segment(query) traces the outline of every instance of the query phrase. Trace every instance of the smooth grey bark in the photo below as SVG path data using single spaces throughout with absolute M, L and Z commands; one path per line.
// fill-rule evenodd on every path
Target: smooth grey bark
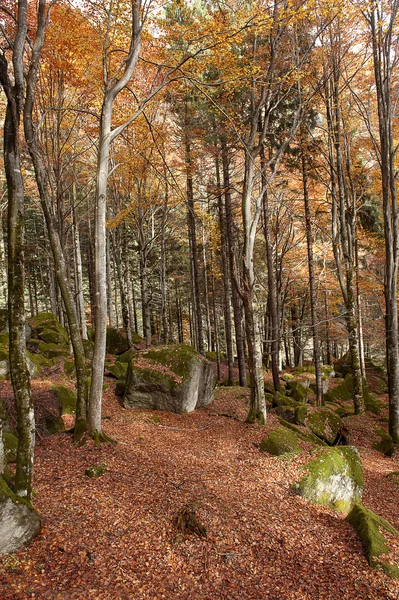
M 85 305 L 83 289 L 83 277 L 82 262 L 79 229 L 79 225 L 76 216 L 76 209 L 74 204 L 73 207 L 73 227 L 74 247 L 74 251 L 76 271 L 76 276 L 77 290 L 76 288 L 77 303 L 79 310 L 80 322 L 83 341 L 88 339 L 85 309 Z
M 107 275 L 106 273 L 107 281 L 107 292 L 108 314 L 108 321 L 110 327 L 114 327 L 114 312 L 112 296 L 112 289 L 111 266 L 110 238 L 110 234 L 111 233 L 107 232 L 106 237 L 106 261 Z
M 108 81 L 108 75 L 105 70 L 104 77 L 105 90 L 102 105 L 99 135 L 97 161 L 95 210 L 94 229 L 94 288 L 95 320 L 94 318 L 95 336 L 94 351 L 92 363 L 92 377 L 89 401 L 88 420 L 88 429 L 90 434 L 98 442 L 106 438 L 102 433 L 101 413 L 103 380 L 106 344 L 107 313 L 106 258 L 106 207 L 110 149 L 111 143 L 122 131 L 121 126 L 112 131 L 112 123 L 113 105 L 117 96 L 128 84 L 133 74 L 137 64 L 141 47 L 141 25 L 140 18 L 141 0 L 132 4 L 131 35 L 129 51 L 121 67 L 121 74 L 119 78 L 115 77 Z

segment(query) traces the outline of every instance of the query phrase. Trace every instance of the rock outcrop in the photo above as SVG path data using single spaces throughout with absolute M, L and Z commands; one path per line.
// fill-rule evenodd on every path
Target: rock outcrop
M 164 410 L 177 413 L 188 413 L 213 401 L 214 379 L 214 372 L 211 364 L 193 348 L 185 345 L 175 345 L 138 352 L 129 360 L 123 404 L 125 408 L 138 409 Z

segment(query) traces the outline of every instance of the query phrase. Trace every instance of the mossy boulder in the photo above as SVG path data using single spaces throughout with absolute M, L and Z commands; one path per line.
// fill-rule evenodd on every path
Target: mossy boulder
M 0 345 L 4 345 L 8 346 L 9 344 L 9 335 L 8 330 L 7 332 L 1 333 L 0 336 Z
M 294 432 L 298 438 L 306 442 L 310 442 L 314 445 L 324 447 L 329 447 L 325 442 L 309 431 L 307 430 L 304 431 L 302 430 L 294 424 L 287 421 L 279 417 L 280 424 Z
M 127 378 L 126 377 L 128 364 L 117 361 L 116 360 L 114 364 L 110 363 L 106 363 L 104 370 L 105 375 L 110 376 L 118 380 Z
M 28 370 L 31 378 L 35 378 L 41 375 L 43 370 L 42 367 L 47 366 L 51 364 L 43 356 L 34 354 L 28 351 L 26 353 Z M 7 346 L 0 346 L 0 380 L 10 380 L 9 350 Z
M 7 463 L 15 463 L 17 459 L 18 439 L 13 433 L 7 432 L 3 432 L 2 437 L 3 437 L 3 441 L 6 460 Z
M 294 408 L 298 405 L 297 401 L 292 398 L 281 393 L 280 392 L 276 392 L 273 397 L 273 406 L 276 407 L 283 406 L 287 407 Z
M 266 452 L 275 456 L 279 456 L 288 453 L 297 453 L 302 451 L 297 438 L 294 432 L 283 426 L 281 426 L 271 432 L 267 437 L 263 439 L 260 445 L 260 451 Z
M 346 402 L 354 399 L 353 377 L 350 373 L 346 375 L 344 380 L 328 392 L 325 396 L 325 401 L 337 402 Z M 381 409 L 381 404 L 375 396 L 370 390 L 366 379 L 364 377 L 362 382 L 363 386 L 363 396 L 366 409 L 367 410 L 375 414 L 379 414 Z
M 109 354 L 118 355 L 122 354 L 128 350 L 129 346 L 124 330 L 111 327 L 108 326 L 106 336 L 106 352 Z
M 115 387 L 115 394 L 119 397 L 123 397 L 125 392 L 126 386 L 126 380 L 124 379 L 122 380 L 117 380 Z
M 399 577 L 399 568 L 379 560 L 380 556 L 389 554 L 390 551 L 385 537 L 382 531 L 385 531 L 395 536 L 399 536 L 399 532 L 386 520 L 359 503 L 353 506 L 346 519 L 354 528 L 361 542 L 364 554 L 370 566 L 375 567 L 380 566 L 389 576 Z
M 31 335 L 33 338 L 41 340 L 46 343 L 51 344 L 55 344 L 68 345 L 68 335 L 67 331 L 60 323 L 53 313 L 40 313 L 28 321 L 32 331 Z
M 64 369 L 66 374 L 72 376 L 76 376 L 76 372 L 75 363 L 73 359 L 69 360 L 69 359 L 64 361 Z
M 61 359 L 66 358 L 70 356 L 70 351 L 69 346 L 52 343 L 48 343 L 40 341 L 37 344 L 37 348 L 39 353 L 43 354 L 46 358 L 53 359 Z
M 16 551 L 24 544 L 30 541 L 41 529 L 41 522 L 38 514 L 27 501 L 14 494 L 2 477 L 0 477 L 0 554 L 9 553 Z
M 72 390 L 66 386 L 60 385 L 58 386 L 54 386 L 50 389 L 55 392 L 60 403 L 61 407 L 61 415 L 70 414 L 74 414 L 76 411 L 77 395 L 76 391 Z
M 338 415 L 327 408 L 320 408 L 309 415 L 307 422 L 307 427 L 316 435 L 331 445 L 333 444 L 342 426 L 342 420 Z
M 287 386 L 291 397 L 298 402 L 306 402 L 309 392 L 309 388 L 304 385 L 300 382 L 293 380 L 288 382 Z
M 390 435 L 384 430 L 384 429 L 380 428 L 376 430 L 376 434 L 381 437 L 380 441 L 374 443 L 373 446 L 375 449 L 383 453 L 385 456 L 390 457 L 392 456 L 395 450 L 395 446 L 393 441 Z
M 308 405 L 304 404 L 300 404 L 302 405 L 296 407 L 295 410 L 294 416 L 295 418 L 295 422 L 301 424 L 301 425 L 305 425 L 309 410 Z
M 125 393 L 123 399 L 123 405 L 127 408 L 134 408 L 158 410 L 165 410 L 178 413 L 185 413 L 206 405 L 213 401 L 214 379 L 213 366 L 192 347 L 181 344 L 137 352 L 128 364 Z
M 86 468 L 85 473 L 87 477 L 92 478 L 97 478 L 103 475 L 107 470 L 107 469 L 106 465 L 102 464 L 103 465 L 90 466 Z
M 94 342 L 89 340 L 83 340 L 83 346 L 86 359 L 92 360 L 94 353 Z
M 312 503 L 327 507 L 342 513 L 348 513 L 356 503 L 360 503 L 364 486 L 363 470 L 359 454 L 356 448 L 349 446 L 324 449 L 317 458 L 303 467 L 309 472 L 298 482 L 293 485 L 294 491 Z

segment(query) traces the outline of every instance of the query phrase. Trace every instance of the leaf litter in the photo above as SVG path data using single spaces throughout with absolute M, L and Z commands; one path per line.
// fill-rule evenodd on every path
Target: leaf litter
M 69 434 L 38 438 L 34 482 L 34 503 L 43 520 L 43 529 L 30 545 L 11 555 L 0 557 L 0 599 L 5 600 L 39 599 L 168 600 L 232 600 L 399 599 L 399 582 L 368 566 L 353 528 L 339 515 L 327 509 L 310 505 L 291 491 L 290 485 L 301 476 L 301 469 L 311 456 L 310 444 L 303 444 L 304 452 L 277 458 L 259 452 L 256 445 L 280 422 L 270 413 L 266 427 L 246 424 L 248 390 L 241 388 L 218 388 L 214 404 L 187 415 L 150 411 L 128 411 L 118 405 L 112 382 L 104 394 L 103 423 L 105 432 L 120 443 L 97 446 L 90 442 L 82 447 L 75 446 Z M 399 484 L 388 474 L 399 471 L 399 457 L 386 458 L 372 448 L 368 420 L 355 419 L 350 438 L 359 446 L 365 472 L 364 504 L 399 528 Z M 189 507 L 195 507 L 195 527 L 177 535 L 176 524 Z M 86 478 L 85 468 L 107 463 L 105 475 L 95 479 Z M 392 549 L 390 560 L 399 565 L 398 540 L 390 540 Z M 44 382 L 34 388 L 36 403 L 46 391 Z M 0 392 L 10 392 L 9 388 L 1 387 Z

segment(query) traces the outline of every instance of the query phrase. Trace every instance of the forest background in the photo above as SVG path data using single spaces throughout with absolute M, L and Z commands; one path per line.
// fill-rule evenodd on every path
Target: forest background
M 16 492 L 30 499 L 34 441 L 34 425 L 25 340 L 25 313 L 52 312 L 67 326 L 75 360 L 78 397 L 75 439 L 87 433 L 98 441 L 107 440 L 101 425 L 101 404 L 107 327 L 124 328 L 131 347 L 141 335 L 147 344 L 189 343 L 216 360 L 219 380 L 222 360 L 227 363 L 227 384 L 232 385 L 236 364 L 241 385 L 251 384 L 249 422 L 265 422 L 264 368 L 272 369 L 274 388 L 279 391 L 281 369 L 311 360 L 315 366 L 317 403 L 322 403 L 322 363 L 329 364 L 349 350 L 356 413 L 364 413 L 363 382 L 367 357 L 387 365 L 389 386 L 389 429 L 394 442 L 399 439 L 399 370 L 397 302 L 398 238 L 397 183 L 398 1 L 302 2 L 288 0 L 271 4 L 263 2 L 54 2 L 20 0 L 1 4 L 0 80 L 4 93 L 1 98 L 4 121 L 4 169 L 0 237 L 0 295 L 3 308 L 8 306 L 11 377 L 20 418 Z M 87 375 L 84 343 L 95 329 L 90 386 Z

